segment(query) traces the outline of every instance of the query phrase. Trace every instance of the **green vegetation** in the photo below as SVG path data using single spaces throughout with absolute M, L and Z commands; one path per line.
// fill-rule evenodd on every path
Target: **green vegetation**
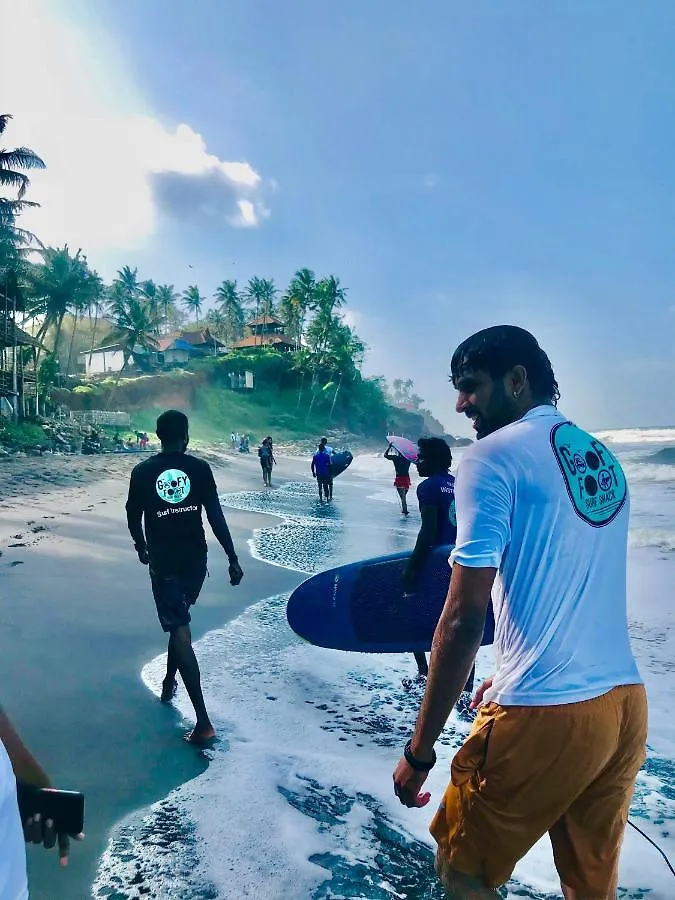
M 393 396 L 383 378 L 366 378 L 361 371 L 366 346 L 343 317 L 348 293 L 334 274 L 319 277 L 307 267 L 297 270 L 284 291 L 270 278 L 253 276 L 242 290 L 235 281 L 224 280 L 214 294 L 215 305 L 200 321 L 228 347 L 242 338 L 246 321 L 253 316 L 252 335 L 261 342 L 248 350 L 191 361 L 186 371 L 130 377 L 132 360 L 147 368 L 162 336 L 193 315 L 197 326 L 206 300 L 195 283 L 181 291 L 139 277 L 137 268 L 123 266 L 108 286 L 90 266 L 82 250 L 46 247 L 16 226 L 16 219 L 27 202 L 22 198 L 29 181 L 19 169 L 42 167 L 42 161 L 28 148 L 0 152 L 0 187 L 16 191 L 16 198 L 0 198 L 0 286 L 23 314 L 21 325 L 31 328 L 49 352 L 26 360 L 24 372 L 35 365 L 41 398 L 76 409 L 116 408 L 150 416 L 167 405 L 181 405 L 189 410 L 203 433 L 214 440 L 233 430 L 249 432 L 256 436 L 269 431 L 295 438 L 332 430 L 381 439 L 388 428 L 415 436 L 425 431 L 440 432 L 442 428 L 422 406 L 422 399 L 412 393 L 412 381 L 396 381 Z M 82 352 L 110 344 L 119 344 L 123 355 L 123 368 L 113 376 L 79 385 L 71 377 Z M 253 371 L 256 390 L 234 391 L 231 376 Z M 273 349 L 267 339 L 280 326 L 284 326 L 283 352 Z M 26 260 L 28 249 L 42 257 L 38 263 Z M 0 134 L 10 117 L 0 115 Z
M 46 443 L 44 431 L 39 425 L 29 422 L 11 423 L 0 419 L 0 446 L 21 450 L 32 448 Z

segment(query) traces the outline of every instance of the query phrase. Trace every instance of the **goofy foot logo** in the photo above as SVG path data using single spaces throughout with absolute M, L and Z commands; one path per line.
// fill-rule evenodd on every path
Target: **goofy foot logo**
M 551 435 L 551 444 L 566 483 L 568 494 L 578 515 L 589 524 L 595 527 L 604 526 L 613 520 L 624 505 L 627 495 L 627 483 L 622 469 L 617 459 L 603 444 L 570 422 L 565 422 L 554 426 Z
M 191 487 L 189 476 L 181 470 L 169 469 L 161 473 L 157 479 L 156 484 L 156 491 L 159 497 L 164 501 L 173 505 L 178 504 L 185 500 L 189 495 Z

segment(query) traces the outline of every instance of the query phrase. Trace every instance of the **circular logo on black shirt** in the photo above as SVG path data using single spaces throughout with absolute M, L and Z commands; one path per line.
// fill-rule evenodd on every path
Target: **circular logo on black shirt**
M 156 491 L 159 497 L 164 501 L 173 505 L 181 503 L 188 497 L 191 487 L 189 476 L 184 472 L 178 469 L 167 469 L 158 476 L 156 483 Z

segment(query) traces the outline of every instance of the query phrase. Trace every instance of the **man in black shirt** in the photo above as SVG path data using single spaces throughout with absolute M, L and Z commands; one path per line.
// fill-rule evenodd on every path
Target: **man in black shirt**
M 229 573 L 232 586 L 239 584 L 243 575 L 221 507 L 212 470 L 206 462 L 186 454 L 189 438 L 187 416 L 176 410 L 168 410 L 157 418 L 156 432 L 161 444 L 161 452 L 136 466 L 132 471 L 126 508 L 128 525 L 140 562 L 149 566 L 152 589 L 160 622 L 164 631 L 169 633 L 167 671 L 163 684 L 161 700 L 169 703 L 177 690 L 176 673 L 180 673 L 196 713 L 197 721 L 187 740 L 194 743 L 202 743 L 216 736 L 207 713 L 201 688 L 199 666 L 191 643 L 190 608 L 197 600 L 207 573 L 207 548 L 202 521 L 203 507 L 214 534 L 229 558 Z

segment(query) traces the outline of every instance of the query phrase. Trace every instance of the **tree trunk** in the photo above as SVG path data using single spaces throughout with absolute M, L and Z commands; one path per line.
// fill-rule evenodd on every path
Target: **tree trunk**
M 69 347 L 68 358 L 66 370 L 67 377 L 70 373 L 70 371 L 74 339 L 77 329 L 79 322 L 79 315 L 80 314 L 76 313 L 70 340 Z
M 58 360 L 58 346 L 60 338 L 64 316 L 65 316 L 65 312 L 59 315 L 56 330 L 53 351 Z
M 93 324 L 91 341 L 89 355 L 89 366 L 91 369 L 92 356 L 95 343 L 95 339 L 98 319 L 99 309 L 99 305 L 100 304 L 96 303 L 95 310 L 95 315 Z
M 334 410 L 337 398 L 342 382 L 343 375 L 340 374 L 337 387 L 336 388 L 333 399 L 329 415 L 329 421 L 332 420 Z

